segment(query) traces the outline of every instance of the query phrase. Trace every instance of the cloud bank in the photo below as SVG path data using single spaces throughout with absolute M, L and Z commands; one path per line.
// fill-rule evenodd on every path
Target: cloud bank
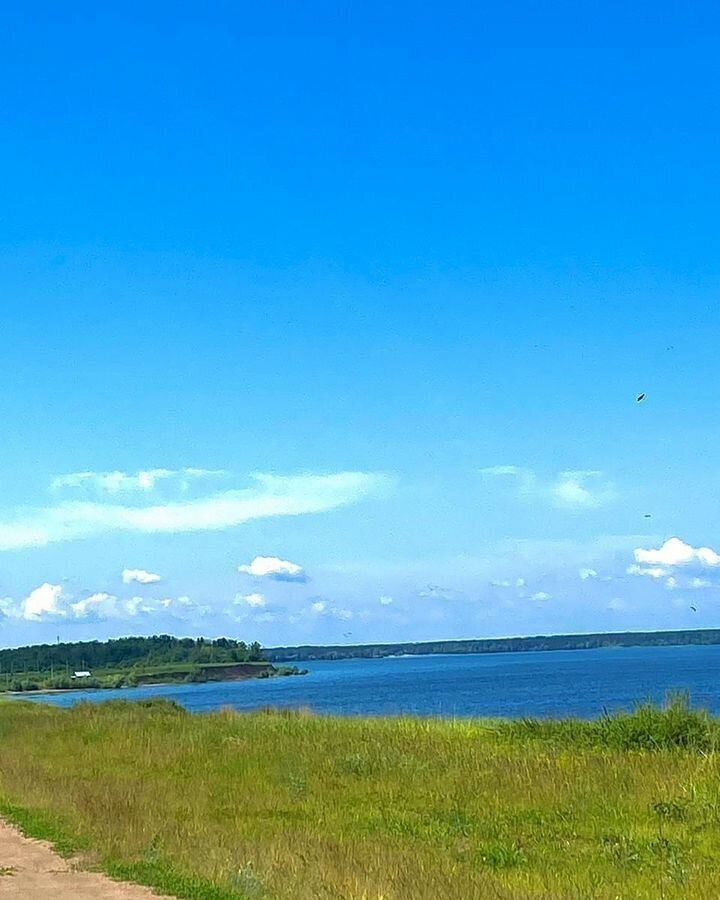
M 189 597 L 168 598 L 158 601 L 138 596 L 123 598 L 107 592 L 85 592 L 87 596 L 76 597 L 65 591 L 61 585 L 46 582 L 31 591 L 24 600 L 17 602 L 10 598 L 0 600 L 0 612 L 5 618 L 30 622 L 78 622 L 96 620 L 131 620 L 141 615 L 150 616 L 165 612 L 184 618 L 194 615 L 204 615 L 211 611 L 209 607 L 194 603 Z

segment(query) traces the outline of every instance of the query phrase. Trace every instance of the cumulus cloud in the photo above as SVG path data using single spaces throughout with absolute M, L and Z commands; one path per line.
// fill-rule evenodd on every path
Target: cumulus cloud
M 31 621 L 49 621 L 61 619 L 65 621 L 91 619 L 104 619 L 123 616 L 128 610 L 128 602 L 120 602 L 116 596 L 103 592 L 90 593 L 86 596 L 76 600 L 72 595 L 65 592 L 60 585 L 45 583 L 32 591 L 19 605 L 9 601 L 4 611 L 6 615 Z
M 26 619 L 38 621 L 44 618 L 63 617 L 67 614 L 62 604 L 65 596 L 61 585 L 51 584 L 46 582 L 31 592 L 23 602 L 21 608 L 21 616 Z
M 265 596 L 260 593 L 241 594 L 239 593 L 235 596 L 234 603 L 237 605 L 246 605 L 250 607 L 265 607 L 267 603 Z
M 384 492 L 393 483 L 384 475 L 360 472 L 343 472 L 327 475 L 311 475 L 283 476 L 260 474 L 252 475 L 253 487 L 226 491 L 195 500 L 139 506 L 132 506 L 103 502 L 65 502 L 53 507 L 17 510 L 0 514 L 0 550 L 13 550 L 115 532 L 166 533 L 192 532 L 228 529 L 255 519 L 278 516 L 291 516 L 329 511 Z
M 551 599 L 551 596 L 548 592 L 540 591 L 533 594 L 531 598 L 532 600 L 537 601 L 543 602 Z
M 533 469 L 509 465 L 502 465 L 482 468 L 478 471 L 483 479 L 507 478 L 513 483 L 515 492 L 524 499 L 541 501 L 557 508 L 562 508 L 579 510 L 596 508 L 611 502 L 616 496 L 614 488 L 605 480 L 602 472 L 595 470 L 564 470 L 552 478 L 546 479 L 539 477 Z
M 117 597 L 104 592 L 98 592 L 71 604 L 70 609 L 74 616 L 81 619 L 94 617 L 101 618 L 107 618 L 118 614 Z
M 125 492 L 149 492 L 154 490 L 160 482 L 173 482 L 182 490 L 187 490 L 192 480 L 222 476 L 228 474 L 222 470 L 212 470 L 190 467 L 177 470 L 158 468 L 143 470 L 133 473 L 126 473 L 121 471 L 101 472 L 86 471 L 63 475 L 54 479 L 51 484 L 51 489 L 57 491 L 66 488 L 85 488 L 99 494 L 115 494 Z
M 138 596 L 124 602 L 124 609 L 127 614 L 132 617 L 142 614 L 152 614 L 155 610 L 155 605 L 150 601 L 145 598 Z
M 720 566 L 720 555 L 710 548 L 706 547 L 694 548 L 677 537 L 673 537 L 668 540 L 658 549 L 647 549 L 639 548 L 634 550 L 635 563 L 669 567 L 686 566 L 692 564 L 699 565 L 703 567 L 715 567 Z
M 393 597 L 386 595 L 381 595 L 379 598 L 379 603 L 384 606 L 390 605 L 394 602 Z
M 151 616 L 163 612 L 171 612 L 174 617 L 185 619 L 207 614 L 211 607 L 196 604 L 188 596 L 181 596 L 175 599 L 168 598 L 158 602 L 139 596 L 124 599 L 107 592 L 83 591 L 79 598 L 63 590 L 61 585 L 45 583 L 35 589 L 19 603 L 11 598 L 0 599 L 0 614 L 6 618 L 21 619 L 30 622 L 52 621 L 75 622 L 105 620 L 129 620 L 141 615 Z
M 122 580 L 124 584 L 129 584 L 135 582 L 141 584 L 149 584 L 159 582 L 161 579 L 159 575 L 140 569 L 124 569 L 122 573 Z
M 257 556 L 248 564 L 244 564 L 237 567 L 240 573 L 248 574 L 258 578 L 268 578 L 276 581 L 297 582 L 302 583 L 308 580 L 303 568 L 298 564 L 272 556 Z
M 591 568 L 581 568 L 578 573 L 580 579 L 584 581 L 598 578 L 598 574 L 596 570 Z

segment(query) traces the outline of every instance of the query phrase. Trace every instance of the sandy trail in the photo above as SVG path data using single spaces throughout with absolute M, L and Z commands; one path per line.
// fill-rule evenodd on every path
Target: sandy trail
M 26 838 L 15 828 L 0 820 L 0 898 L 16 898 L 24 900 L 124 900 L 174 900 L 167 897 L 162 898 L 146 888 L 131 884 L 116 882 L 103 875 L 75 870 L 71 864 L 56 854 L 49 843 Z

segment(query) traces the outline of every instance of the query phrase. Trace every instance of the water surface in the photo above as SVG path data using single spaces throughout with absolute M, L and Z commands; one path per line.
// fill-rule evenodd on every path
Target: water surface
M 68 706 L 81 700 L 99 702 L 115 698 L 138 699 L 155 696 L 172 698 L 193 712 L 204 712 L 226 706 L 247 710 L 265 706 L 295 707 L 306 706 L 323 713 L 349 715 L 400 715 L 539 717 L 568 716 L 594 717 L 606 710 L 628 709 L 648 698 L 660 703 L 670 690 L 689 691 L 693 704 L 720 713 L 720 646 L 680 646 L 492 654 L 452 655 L 310 662 L 301 664 L 310 670 L 308 676 L 190 685 L 165 685 L 121 690 L 81 691 L 59 694 L 24 695 L 30 699 Z

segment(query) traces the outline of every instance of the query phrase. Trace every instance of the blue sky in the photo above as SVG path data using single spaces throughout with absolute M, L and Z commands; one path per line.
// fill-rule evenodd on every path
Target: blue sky
M 577 631 L 716 626 L 720 612 L 718 353 L 720 314 L 718 18 L 709 5 L 686 10 L 668 2 L 626 11 L 611 4 L 404 4 L 209 4 L 75 4 L 71 11 L 33 2 L 5 15 L 0 63 L 4 88 L 0 149 L 0 422 L 0 643 L 8 644 L 161 632 L 235 636 L 265 643 L 388 641 Z

